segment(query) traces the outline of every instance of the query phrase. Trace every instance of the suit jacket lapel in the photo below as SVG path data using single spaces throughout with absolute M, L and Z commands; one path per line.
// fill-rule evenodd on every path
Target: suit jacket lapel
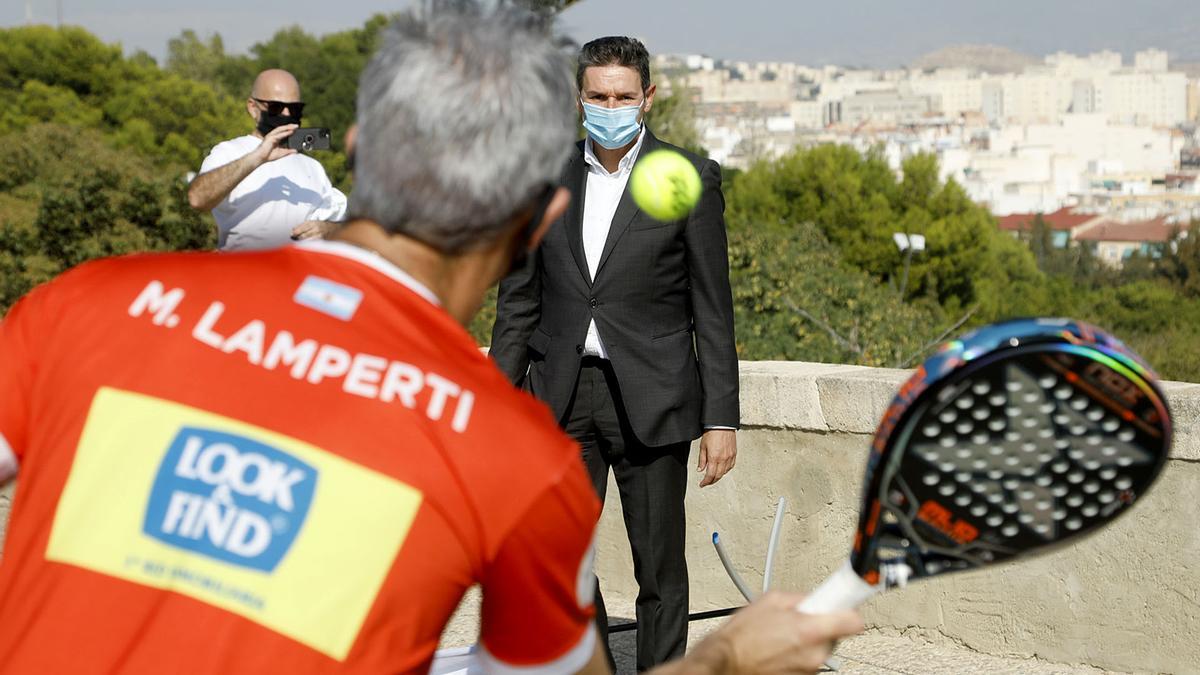
M 565 233 L 571 253 L 585 282 L 590 286 L 592 282 L 582 244 L 583 202 L 585 197 L 587 168 L 581 152 L 572 158 L 564 174 L 563 186 L 570 190 L 572 197 L 563 222 L 565 226 Z
M 597 269 L 597 278 L 616 245 L 629 226 L 639 210 L 631 194 L 629 181 L 627 182 L 612 221 Z M 658 141 L 647 128 L 635 164 L 652 151 L 658 147 Z

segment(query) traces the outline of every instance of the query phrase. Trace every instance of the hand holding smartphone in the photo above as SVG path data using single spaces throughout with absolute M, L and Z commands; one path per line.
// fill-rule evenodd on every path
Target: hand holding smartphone
M 295 130 L 286 140 L 285 147 L 303 152 L 309 152 L 315 150 L 330 150 L 330 130 L 326 128 L 312 127 L 302 127 Z

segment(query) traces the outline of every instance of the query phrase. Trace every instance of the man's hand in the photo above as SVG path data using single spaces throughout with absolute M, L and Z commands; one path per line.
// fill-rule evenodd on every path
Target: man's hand
M 697 471 L 706 473 L 698 486 L 702 488 L 717 482 L 735 466 L 737 450 L 736 443 L 736 434 L 735 430 L 717 429 L 711 429 L 704 432 L 701 438 Z
M 262 143 L 250 155 L 256 160 L 258 165 L 295 154 L 296 150 L 279 145 L 299 127 L 295 123 L 277 127 L 264 136 Z
M 648 675 L 690 675 L 713 674 L 748 675 L 784 673 L 816 673 L 831 654 L 836 641 L 863 631 L 863 623 L 857 611 L 846 611 L 823 615 L 805 614 L 796 609 L 804 595 L 772 591 L 738 612 L 723 626 L 693 648 L 681 659 L 652 670 Z M 601 672 L 598 668 L 606 665 L 601 661 L 599 667 L 589 672 Z
M 324 238 L 341 227 L 342 223 L 327 221 L 306 221 L 296 226 L 292 229 L 291 238 L 294 240 L 299 240 L 319 238 Z
M 189 187 L 188 194 L 189 204 L 197 210 L 210 211 L 217 207 L 232 191 L 236 186 L 262 164 L 295 154 L 295 150 L 279 147 L 278 143 L 299 127 L 295 124 L 279 126 L 266 135 L 260 145 L 248 154 L 227 164 L 201 174 L 194 179 Z
M 727 672 L 746 673 L 812 673 L 817 671 L 831 655 L 834 644 L 841 639 L 862 632 L 864 625 L 857 611 L 845 611 L 822 615 L 811 615 L 800 612 L 797 607 L 803 598 L 803 594 L 771 592 L 736 614 L 714 637 L 723 640 L 731 654 L 732 665 Z

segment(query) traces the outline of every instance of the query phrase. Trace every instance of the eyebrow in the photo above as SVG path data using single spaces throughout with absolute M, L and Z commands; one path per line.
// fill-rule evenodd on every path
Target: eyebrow
M 591 98 L 599 97 L 608 98 L 607 94 L 603 92 L 592 90 L 584 90 L 584 97 Z M 631 91 L 627 91 L 625 92 L 619 92 L 614 95 L 617 97 L 625 97 L 634 98 L 641 92 Z

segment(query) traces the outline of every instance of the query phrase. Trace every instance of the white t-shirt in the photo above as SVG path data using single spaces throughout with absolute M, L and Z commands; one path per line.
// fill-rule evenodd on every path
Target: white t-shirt
M 224 250 L 261 249 L 278 247 L 290 243 L 292 228 L 308 220 L 340 221 L 344 219 L 347 205 L 346 196 L 331 184 L 321 164 L 310 157 L 298 153 L 281 159 L 264 163 L 238 184 L 226 198 L 212 212 L 219 228 L 219 249 Z M 251 134 L 217 144 L 205 159 L 200 170 L 202 174 L 230 163 L 250 153 L 262 143 L 262 139 Z

